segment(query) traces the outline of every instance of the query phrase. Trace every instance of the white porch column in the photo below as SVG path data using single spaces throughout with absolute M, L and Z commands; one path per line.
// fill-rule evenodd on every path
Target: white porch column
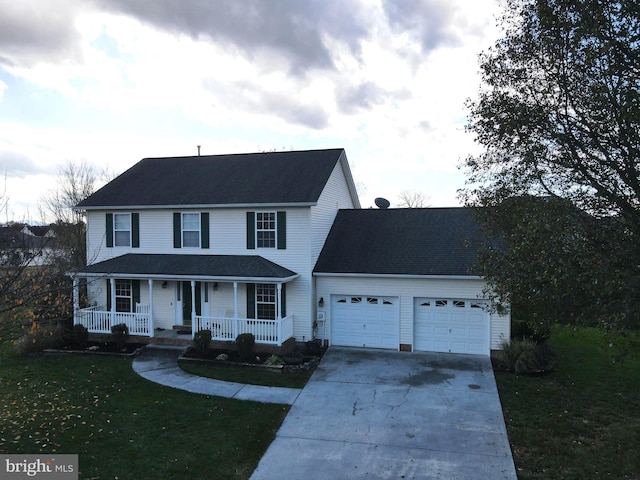
M 192 339 L 195 335 L 196 331 L 196 307 L 195 303 L 196 297 L 195 293 L 196 283 L 194 280 L 191 280 L 191 312 L 192 334 Z
M 282 319 L 281 311 L 282 305 L 282 283 L 277 283 L 277 319 L 280 320 Z
M 277 283 L 277 317 L 276 315 L 277 321 L 277 338 L 278 346 L 282 346 L 282 317 L 281 313 L 282 303 L 282 283 Z
M 111 296 L 110 323 L 109 328 L 113 327 L 115 324 L 116 302 L 116 291 L 115 278 L 112 277 L 108 280 L 110 280 L 111 292 Z
M 79 314 L 79 281 L 78 277 L 73 277 L 73 324 L 75 325 L 77 322 Z
M 149 319 L 148 323 L 149 329 L 149 336 L 154 337 L 153 313 L 153 280 L 149 278 L 148 282 L 149 294 L 149 312 L 148 310 Z
M 234 339 L 237 338 L 238 334 L 238 282 L 234 280 L 233 284 L 234 290 L 234 314 L 233 331 Z
M 234 280 L 233 284 L 234 292 L 234 319 L 238 319 L 238 282 Z

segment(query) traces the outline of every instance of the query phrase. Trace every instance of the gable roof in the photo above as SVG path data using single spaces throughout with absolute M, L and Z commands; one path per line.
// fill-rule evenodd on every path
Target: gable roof
M 344 149 L 316 150 L 159 158 L 145 158 L 80 203 L 75 207 L 82 209 L 113 207 L 117 208 L 134 207 L 149 208 L 163 206 L 215 206 L 283 205 L 287 204 L 312 205 L 317 201 L 337 162 L 342 162 L 352 195 L 356 195 L 349 172 Z
M 428 276 L 474 276 L 474 266 L 479 248 L 484 238 L 474 217 L 474 210 L 465 208 L 445 208 L 411 209 L 395 209 L 340 210 L 336 218 L 314 269 L 314 273 L 405 275 Z
M 87 266 L 77 274 L 81 276 L 107 276 L 133 278 L 139 277 L 168 279 L 181 277 L 198 278 L 209 280 L 241 280 L 256 279 L 276 281 L 287 281 L 297 278 L 298 274 L 286 268 L 257 255 L 242 256 L 238 255 L 203 255 L 181 254 L 125 254 L 120 256 Z

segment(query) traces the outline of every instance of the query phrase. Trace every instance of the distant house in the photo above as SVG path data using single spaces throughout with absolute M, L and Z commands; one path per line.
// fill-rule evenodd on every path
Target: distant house
M 144 159 L 78 205 L 87 215 L 87 268 L 73 273 L 76 296 L 75 321 L 96 333 L 108 333 L 113 324 L 126 322 L 132 334 L 153 337 L 161 329 L 211 330 L 213 339 L 230 341 L 243 331 L 255 334 L 256 342 L 276 346 L 320 338 L 331 344 L 409 350 L 428 350 L 488 355 L 509 332 L 509 318 L 489 314 L 482 296 L 484 281 L 473 273 L 473 264 L 482 239 L 470 211 L 462 208 L 445 209 L 361 210 L 344 149 Z M 81 278 L 87 280 L 90 308 L 79 309 L 77 289 Z
M 2 263 L 6 265 L 15 265 L 40 266 L 48 264 L 61 254 L 57 246 L 55 230 L 53 226 L 32 226 L 18 223 L 9 224 L 0 227 L 0 250 L 2 257 Z

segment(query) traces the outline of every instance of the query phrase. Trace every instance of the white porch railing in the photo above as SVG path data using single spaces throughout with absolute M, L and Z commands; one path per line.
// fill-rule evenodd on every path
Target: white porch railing
M 112 326 L 120 324 L 126 324 L 131 335 L 151 336 L 149 305 L 136 305 L 136 313 L 114 312 L 107 311 L 105 307 L 91 307 L 79 310 L 75 317 L 75 324 L 82 324 L 91 333 L 103 333 L 110 334 Z
M 256 343 L 270 344 L 281 346 L 285 341 L 293 336 L 293 314 L 279 320 L 251 319 L 244 318 L 212 317 L 196 316 L 195 319 L 194 331 L 205 330 L 211 330 L 212 334 L 212 340 L 229 341 L 234 341 L 237 336 L 242 333 L 253 333 Z

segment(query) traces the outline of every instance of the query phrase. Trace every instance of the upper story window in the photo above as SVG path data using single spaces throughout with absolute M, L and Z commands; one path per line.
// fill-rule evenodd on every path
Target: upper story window
M 129 213 L 115 213 L 114 216 L 114 246 L 122 246 L 127 247 L 131 245 L 131 218 Z
M 279 211 L 277 212 L 247 212 L 247 249 L 263 248 L 286 249 L 286 211 Z
M 134 212 L 132 213 L 106 213 L 106 247 L 128 247 L 139 248 L 139 213 Z
M 256 244 L 258 248 L 276 248 L 276 212 L 256 212 Z
M 174 248 L 198 248 L 209 249 L 209 212 L 173 212 L 173 230 Z
M 200 248 L 200 213 L 182 213 L 182 247 L 193 247 Z

